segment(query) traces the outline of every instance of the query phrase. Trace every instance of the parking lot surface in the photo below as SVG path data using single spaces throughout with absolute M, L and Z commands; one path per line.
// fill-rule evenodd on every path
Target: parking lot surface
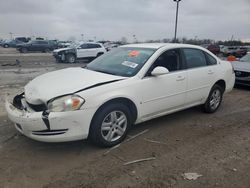
M 177 187 L 194 188 L 206 187 L 245 188 L 250 187 L 250 88 L 236 88 L 230 93 L 225 95 L 221 108 L 214 114 L 205 114 L 197 107 L 159 118 L 150 121 L 133 127 L 127 140 L 117 147 L 112 149 L 99 148 L 86 141 L 81 141 L 66 143 L 43 143 L 34 141 L 19 134 L 14 128 L 13 124 L 8 120 L 4 107 L 5 96 L 21 93 L 24 85 L 30 80 L 39 75 L 47 72 L 73 66 L 85 66 L 84 62 L 73 64 L 56 64 L 50 53 L 19 54 L 14 50 L 0 48 L 0 176 L 0 187 L 110 187 Z M 188 180 L 184 178 L 184 173 L 195 173 L 203 175 L 195 180 Z M 149 158 L 151 160 L 125 165 L 129 162 Z M 16 59 L 20 61 L 20 65 L 15 65 Z

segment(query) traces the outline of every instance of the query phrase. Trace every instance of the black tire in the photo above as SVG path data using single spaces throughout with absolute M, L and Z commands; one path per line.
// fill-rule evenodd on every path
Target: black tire
M 122 142 L 126 137 L 129 130 L 131 126 L 131 123 L 132 117 L 128 107 L 125 105 L 121 103 L 110 103 L 99 109 L 93 118 L 91 123 L 89 137 L 92 142 L 97 145 L 103 147 L 111 147 L 116 145 Z M 106 119 L 107 119 L 112 116 L 108 116 L 113 113 L 115 113 L 113 112 L 120 114 L 118 113 L 122 113 L 124 114 L 119 117 L 124 116 L 122 117 L 126 116 L 126 127 L 124 123 L 124 128 L 122 133 L 123 134 L 119 135 L 115 132 L 120 130 L 114 126 L 118 126 L 118 123 L 117 123 L 120 118 L 116 118 L 117 122 L 115 123 L 110 123 L 113 125 L 108 125 L 108 127 L 110 126 L 109 130 L 104 130 L 102 129 L 103 127 L 103 123 L 105 123 Z M 117 136 L 120 138 L 108 141 L 107 138 L 110 131 L 113 132 L 114 137 Z M 105 135 L 105 131 L 108 133 Z M 112 121 L 111 119 L 109 120 Z
M 66 62 L 69 63 L 75 63 L 76 61 L 76 56 L 73 54 L 67 54 L 66 57 Z
M 10 46 L 8 44 L 4 44 L 3 46 L 4 48 L 8 48 Z
M 104 54 L 105 53 L 100 52 L 102 53 L 98 53 L 96 57 L 97 58 Z
M 49 53 L 51 50 L 48 48 L 47 47 L 44 51 L 44 53 Z
M 206 102 L 203 106 L 205 112 L 208 113 L 213 113 L 217 111 L 221 104 L 223 97 L 224 90 L 223 90 L 221 86 L 217 85 L 214 85 L 211 90 L 208 97 Z
M 27 48 L 21 48 L 20 52 L 23 53 L 27 53 L 28 49 L 27 51 Z

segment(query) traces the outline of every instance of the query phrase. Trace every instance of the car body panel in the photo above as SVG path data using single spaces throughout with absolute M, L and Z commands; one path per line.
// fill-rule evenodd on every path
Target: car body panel
M 60 70 L 52 72 L 39 76 L 30 82 L 25 86 L 25 96 L 27 101 L 32 104 L 37 104 L 46 103 L 52 98 L 68 94 L 71 94 L 82 89 L 98 84 L 112 81 L 117 80 L 123 79 L 123 77 L 100 73 L 85 69 L 81 68 L 68 68 L 66 69 Z M 63 83 L 66 87 L 56 87 Z M 71 76 L 64 76 L 69 75 Z
M 236 62 L 232 62 L 233 67 L 234 67 L 236 78 L 236 85 L 243 85 L 250 86 L 250 62 L 234 61 Z

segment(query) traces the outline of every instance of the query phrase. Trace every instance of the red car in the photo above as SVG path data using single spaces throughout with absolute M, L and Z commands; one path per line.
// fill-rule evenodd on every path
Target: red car
M 220 49 L 219 45 L 207 44 L 209 45 L 205 45 L 202 47 L 204 47 L 213 53 L 213 54 L 218 55 L 220 53 Z

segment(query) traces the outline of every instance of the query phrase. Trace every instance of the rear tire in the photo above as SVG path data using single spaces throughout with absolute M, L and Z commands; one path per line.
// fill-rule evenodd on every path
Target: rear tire
M 27 48 L 21 48 L 20 52 L 21 50 L 21 53 L 27 53 L 28 49 L 27 51 Z
M 107 105 L 104 106 L 99 109 L 93 118 L 90 129 L 89 137 L 93 143 L 99 146 L 104 147 L 111 147 L 116 145 L 120 143 L 125 139 L 128 132 L 130 128 L 132 119 L 131 114 L 128 107 L 126 105 L 119 103 L 111 103 Z
M 76 58 L 74 54 L 67 54 L 66 57 L 66 62 L 71 63 L 75 63 L 76 62 Z
M 50 51 L 49 47 L 48 49 L 47 47 L 44 51 L 44 53 L 49 53 Z
M 10 46 L 8 44 L 4 44 L 3 46 L 4 48 L 8 48 Z
M 223 94 L 224 92 L 222 88 L 218 85 L 217 84 L 213 86 L 210 92 L 207 100 L 203 107 L 205 112 L 208 113 L 213 113 L 217 111 L 221 104 L 223 98 Z

